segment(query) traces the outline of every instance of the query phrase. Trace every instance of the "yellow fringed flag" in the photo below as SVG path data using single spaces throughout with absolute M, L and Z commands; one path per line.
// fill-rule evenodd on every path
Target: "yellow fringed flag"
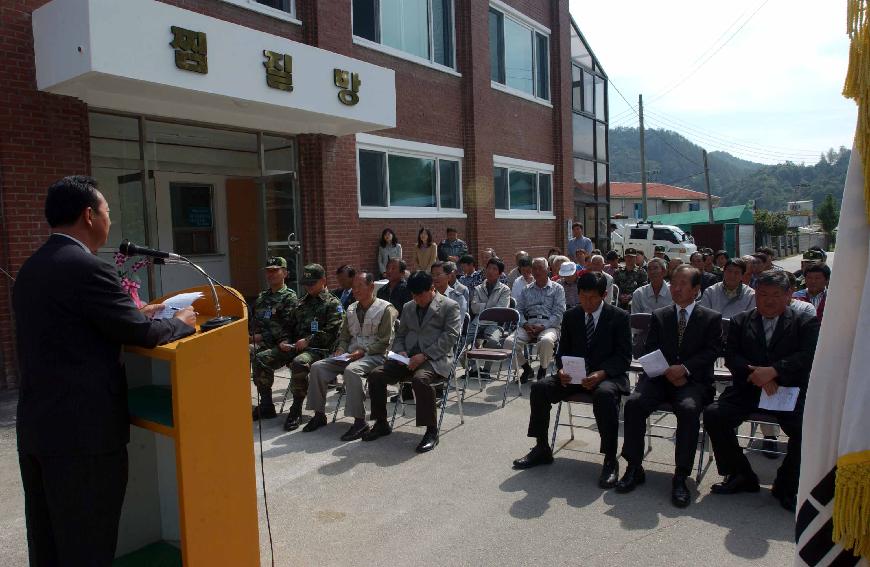
M 868 0 L 847 0 L 847 32 L 851 40 L 848 67 L 843 93 L 845 97 L 855 100 L 858 106 L 858 123 L 855 136 L 855 144 L 861 156 L 870 156 L 870 22 L 868 22 Z M 862 210 L 866 213 L 867 219 L 870 223 L 870 159 L 864 159 L 862 165 L 864 180 L 863 193 L 864 197 Z
M 796 522 L 797 552 L 795 558 L 795 566 L 842 567 L 867 566 L 870 555 L 870 227 L 866 214 L 864 163 L 856 142 L 851 155 L 841 209 L 836 251 L 826 307 L 809 382 L 803 417 L 802 458 Z
M 830 281 L 828 300 L 810 379 L 804 412 L 802 446 L 802 461 L 796 525 L 797 550 L 795 566 L 867 566 L 870 555 L 870 156 L 870 25 L 867 0 L 848 0 L 848 33 L 851 39 L 849 65 L 843 95 L 857 100 L 858 112 L 855 140 L 848 170 L 840 216 L 835 270 Z

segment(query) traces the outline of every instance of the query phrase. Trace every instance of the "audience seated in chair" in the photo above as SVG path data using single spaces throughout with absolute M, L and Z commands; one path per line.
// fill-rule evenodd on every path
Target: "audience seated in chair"
M 561 327 L 561 338 L 556 358 L 557 374 L 532 384 L 530 398 L 531 411 L 527 436 L 536 439 L 536 445 L 526 456 L 514 461 L 514 468 L 522 469 L 553 462 L 553 457 L 547 438 L 551 405 L 581 393 L 587 394 L 591 402 L 601 441 L 600 452 L 604 454 L 604 463 L 599 480 L 599 486 L 609 488 L 615 485 L 618 477 L 618 463 L 617 458 L 620 396 L 629 394 L 630 388 L 627 373 L 631 359 L 631 342 L 629 317 L 626 312 L 605 302 L 607 281 L 601 273 L 586 273 L 578 279 L 580 305 L 566 312 Z M 578 382 L 563 369 L 565 356 L 584 358 L 586 366 L 585 378 Z

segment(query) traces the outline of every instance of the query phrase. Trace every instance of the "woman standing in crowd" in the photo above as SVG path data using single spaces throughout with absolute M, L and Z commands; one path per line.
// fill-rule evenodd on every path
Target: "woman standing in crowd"
M 431 267 L 437 260 L 437 246 L 433 243 L 431 231 L 424 227 L 419 230 L 417 244 L 413 251 L 413 255 L 412 260 L 416 270 L 421 270 L 426 272 L 430 271 Z
M 382 232 L 379 243 L 378 252 L 378 262 L 379 276 L 383 278 L 385 274 L 387 262 L 391 258 L 402 258 L 402 247 L 394 231 L 390 228 L 385 228 Z

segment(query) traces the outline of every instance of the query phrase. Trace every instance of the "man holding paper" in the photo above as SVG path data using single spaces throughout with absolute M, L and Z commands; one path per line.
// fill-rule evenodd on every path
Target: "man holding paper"
M 803 407 L 820 327 L 817 317 L 789 309 L 790 285 L 787 274 L 781 271 L 767 270 L 758 276 L 756 284 L 756 309 L 733 316 L 730 323 L 726 347 L 725 361 L 734 381 L 704 413 L 705 428 L 710 436 L 719 473 L 725 477 L 723 482 L 712 485 L 712 492 L 719 494 L 732 494 L 740 492 L 758 492 L 758 479 L 737 440 L 735 430 L 752 413 L 770 411 L 789 438 L 787 453 L 779 469 L 771 491 L 785 509 L 794 511 L 799 478 Z M 785 402 L 796 402 L 793 408 L 778 403 L 780 397 Z M 760 403 L 776 410 L 759 409 Z M 798 396 L 794 398 L 792 388 L 798 388 Z
M 605 302 L 607 281 L 602 273 L 588 272 L 578 278 L 579 306 L 566 312 L 562 322 L 560 346 L 556 358 L 557 374 L 532 384 L 530 398 L 531 411 L 527 436 L 537 439 L 536 446 L 525 456 L 514 461 L 514 468 L 523 469 L 553 462 L 553 456 L 547 441 L 551 405 L 580 394 L 585 394 L 592 404 L 598 430 L 601 438 L 600 451 L 605 457 L 599 481 L 601 488 L 612 488 L 618 479 L 618 462 L 617 458 L 620 396 L 629 394 L 630 388 L 627 372 L 631 361 L 631 340 L 629 314 Z
M 392 433 L 387 418 L 387 385 L 410 380 L 416 400 L 416 425 L 426 427 L 426 432 L 415 450 L 420 453 L 431 451 L 438 443 L 435 390 L 434 384 L 445 382 L 451 373 L 455 364 L 453 352 L 461 330 L 459 306 L 456 302 L 438 293 L 434 288 L 432 276 L 428 272 L 417 271 L 408 279 L 408 288 L 414 299 L 405 304 L 400 317 L 400 323 L 390 349 L 402 357 L 408 357 L 407 364 L 393 358 L 389 359 L 370 373 L 368 382 L 371 401 L 371 417 L 375 422 L 374 426 L 361 437 L 366 442 Z
M 328 385 L 336 380 L 337 374 L 342 374 L 346 394 L 345 417 L 354 417 L 354 423 L 341 437 L 342 442 L 359 439 L 370 428 L 365 420 L 363 381 L 370 371 L 384 363 L 384 356 L 392 340 L 394 325 L 397 315 L 395 308 L 387 301 L 375 297 L 374 274 L 363 271 L 355 273 L 351 283 L 352 296 L 360 299 L 349 306 L 341 325 L 337 346 L 332 358 L 321 360 L 312 364 L 309 376 L 307 408 L 316 411 L 314 416 L 303 429 L 303 432 L 311 432 L 327 424 L 325 401 Z
M 671 279 L 670 290 L 674 305 L 653 310 L 644 350 L 649 355 L 641 359 L 645 372 L 641 374 L 636 388 L 626 402 L 624 412 L 624 439 L 622 453 L 628 464 L 626 471 L 616 487 L 617 492 L 627 493 L 646 480 L 642 466 L 647 417 L 664 402 L 670 402 L 677 419 L 675 454 L 676 465 L 672 483 L 672 503 L 678 507 L 687 507 L 692 499 L 686 481 L 693 468 L 699 433 L 701 412 L 714 398 L 713 377 L 713 365 L 721 350 L 721 315 L 694 303 L 701 286 L 702 274 L 698 269 L 687 265 L 676 267 Z

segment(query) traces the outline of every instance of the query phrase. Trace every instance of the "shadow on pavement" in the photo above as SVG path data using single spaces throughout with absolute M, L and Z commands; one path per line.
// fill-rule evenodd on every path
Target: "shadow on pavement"
M 601 495 L 601 490 L 597 486 L 597 480 L 600 473 L 601 462 L 583 461 L 571 458 L 556 458 L 552 465 L 543 465 L 531 469 L 518 471 L 511 477 L 501 483 L 499 487 L 502 491 L 524 493 L 523 497 L 512 504 L 509 511 L 512 516 L 519 519 L 532 519 L 540 517 L 550 508 L 551 500 L 563 499 L 570 507 L 581 508 L 597 500 Z

